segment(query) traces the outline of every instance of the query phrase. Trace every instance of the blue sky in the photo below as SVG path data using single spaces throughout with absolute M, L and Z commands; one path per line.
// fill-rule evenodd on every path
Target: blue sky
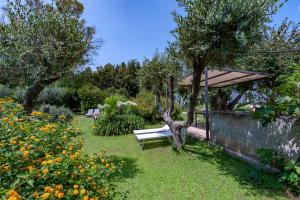
M 108 63 L 116 64 L 133 59 L 137 59 L 141 62 L 146 57 L 151 57 L 156 49 L 163 51 L 168 41 L 173 39 L 170 32 L 175 26 L 170 12 L 176 8 L 177 4 L 175 0 L 82 0 L 85 7 L 84 17 L 88 23 L 96 28 L 97 33 L 96 37 L 100 38 L 104 41 L 104 45 L 98 50 L 98 54 L 94 59 L 94 66 L 102 65 Z M 287 4 L 274 16 L 274 24 L 279 24 L 286 17 L 288 17 L 294 21 L 300 22 L 300 0 L 289 0 Z
M 87 21 L 88 25 L 96 27 L 96 38 L 104 40 L 103 46 L 97 50 L 98 55 L 94 56 L 92 67 L 95 68 L 96 66 L 103 65 L 107 63 L 117 64 L 122 62 L 126 62 L 131 59 L 137 59 L 141 62 L 146 57 L 151 57 L 156 49 L 163 51 L 168 41 L 173 39 L 170 32 L 175 26 L 170 13 L 172 10 L 176 9 L 177 5 L 175 0 L 82 0 L 85 7 L 83 18 Z M 286 17 L 296 22 L 300 22 L 300 0 L 289 0 L 274 17 L 274 24 L 279 24 Z M 0 5 L 3 4 L 4 0 L 0 0 Z

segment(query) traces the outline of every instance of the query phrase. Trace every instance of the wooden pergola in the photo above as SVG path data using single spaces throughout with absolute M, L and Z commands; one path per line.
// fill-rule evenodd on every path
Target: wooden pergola
M 247 82 L 263 79 L 272 77 L 272 75 L 270 74 L 257 72 L 228 69 L 228 68 L 220 70 L 210 70 L 206 68 L 202 74 L 201 77 L 200 87 L 205 87 L 205 110 L 204 114 L 205 118 L 206 136 L 206 140 L 209 140 L 209 118 L 208 101 L 209 103 L 208 94 L 208 88 L 220 88 L 234 85 L 242 83 Z M 192 86 L 193 75 L 189 75 L 181 80 L 178 85 L 187 86 Z

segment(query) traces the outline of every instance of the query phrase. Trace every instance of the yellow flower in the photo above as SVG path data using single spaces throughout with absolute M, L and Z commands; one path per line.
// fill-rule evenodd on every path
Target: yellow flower
M 101 159 L 101 163 L 105 163 L 105 160 L 103 159 Z
M 34 192 L 33 195 L 33 197 L 38 198 L 39 197 L 39 193 L 38 192 Z
M 57 157 L 55 160 L 55 162 L 61 162 L 62 160 L 62 158 L 61 157 Z
M 73 193 L 76 197 L 79 193 L 79 192 L 76 188 L 73 192 Z
M 78 189 L 80 187 L 76 184 L 74 185 L 73 186 L 74 189 Z
M 80 193 L 81 195 L 85 195 L 86 194 L 86 190 L 85 189 L 81 189 Z
M 30 152 L 28 150 L 24 150 L 26 151 L 23 151 L 23 155 L 26 159 L 28 157 Z
M 53 192 L 54 189 L 48 186 L 47 185 L 44 189 L 44 192 L 49 193 Z
M 107 168 L 109 168 L 110 164 L 108 163 L 104 166 Z
M 41 197 L 44 199 L 49 199 L 50 193 L 44 193 Z
M 84 196 L 83 199 L 84 200 L 89 200 L 89 197 L 88 196 Z
M 47 165 L 48 162 L 47 161 L 43 161 L 41 164 L 43 165 Z
M 62 190 L 63 189 L 63 185 L 59 184 L 61 185 L 56 185 L 55 189 L 56 188 L 58 190 Z
M 32 172 L 34 170 L 34 166 L 29 166 L 26 168 L 30 171 L 28 172 Z
M 63 155 L 66 155 L 67 153 L 66 149 L 65 151 L 64 149 L 62 152 Z
M 9 142 L 11 143 L 10 144 L 16 145 L 15 144 L 18 142 L 14 140 L 13 140 Z
M 57 199 L 62 199 L 64 197 L 64 193 L 60 192 L 57 197 L 59 198 Z
M 82 174 L 85 170 L 84 169 L 80 169 L 80 171 Z
M 46 174 L 48 174 L 49 170 L 47 169 L 43 169 L 43 173 Z
M 4 116 L 3 121 L 7 123 L 8 121 L 9 123 L 9 118 L 5 117 Z
M 21 199 L 20 194 L 19 196 L 18 192 L 13 189 L 13 190 L 8 191 L 6 195 L 8 196 L 8 199 L 13 200 L 17 200 Z

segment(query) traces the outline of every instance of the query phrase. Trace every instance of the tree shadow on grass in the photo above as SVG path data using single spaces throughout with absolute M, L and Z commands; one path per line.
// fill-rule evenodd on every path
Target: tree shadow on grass
M 124 160 L 124 164 L 121 170 L 121 173 L 118 173 L 114 178 L 114 180 L 119 181 L 123 181 L 130 178 L 130 179 L 134 178 L 140 173 L 142 173 L 142 171 L 138 166 L 136 163 L 137 159 L 132 158 L 128 157 L 117 156 L 115 155 L 111 155 L 110 157 L 109 155 L 109 160 L 114 163 L 120 163 Z
M 244 194 L 247 196 L 264 196 L 269 198 L 273 198 L 284 197 L 283 188 L 281 184 L 276 181 L 276 176 L 271 174 L 263 173 L 260 177 L 259 181 L 253 176 L 253 172 L 257 172 L 256 168 L 243 161 L 233 157 L 224 152 L 221 148 L 209 146 L 206 142 L 189 142 L 185 147 L 185 151 L 193 156 L 197 157 L 201 161 L 210 163 L 214 165 L 219 169 L 220 173 L 224 175 L 228 175 L 234 178 L 240 184 L 247 188 L 248 193 Z
M 144 146 L 143 150 L 148 150 L 157 148 L 161 147 L 170 146 L 170 143 L 166 140 L 160 140 L 158 141 L 151 141 L 144 144 Z

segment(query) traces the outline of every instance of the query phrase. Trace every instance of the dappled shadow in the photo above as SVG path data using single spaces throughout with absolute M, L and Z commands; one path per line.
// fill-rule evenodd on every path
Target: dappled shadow
M 247 188 L 249 193 L 244 195 L 255 196 L 260 196 L 262 195 L 271 198 L 275 198 L 279 196 L 284 196 L 283 190 L 283 186 L 276 181 L 276 176 L 274 175 L 264 173 L 260 176 L 259 181 L 253 174 L 257 172 L 256 166 L 252 166 L 245 162 L 231 156 L 226 153 L 219 147 L 213 147 L 209 146 L 206 142 L 193 142 L 193 141 L 188 144 L 184 147 L 185 152 L 189 153 L 193 156 L 204 162 L 208 162 L 216 166 L 219 170 L 221 174 L 228 175 L 234 178 L 239 184 L 243 185 Z
M 144 144 L 143 150 L 148 150 L 157 148 L 161 147 L 170 146 L 170 143 L 166 140 L 162 140 L 158 141 L 151 141 Z
M 114 163 L 121 163 L 122 161 L 126 161 L 125 162 L 121 171 L 121 173 L 117 174 L 115 177 L 116 180 L 121 181 L 125 179 L 131 178 L 135 178 L 137 174 L 142 173 L 142 170 L 138 168 L 138 166 L 136 163 L 137 159 L 132 158 L 128 157 L 117 156 L 115 155 L 111 155 L 110 157 L 109 155 L 109 160 Z

